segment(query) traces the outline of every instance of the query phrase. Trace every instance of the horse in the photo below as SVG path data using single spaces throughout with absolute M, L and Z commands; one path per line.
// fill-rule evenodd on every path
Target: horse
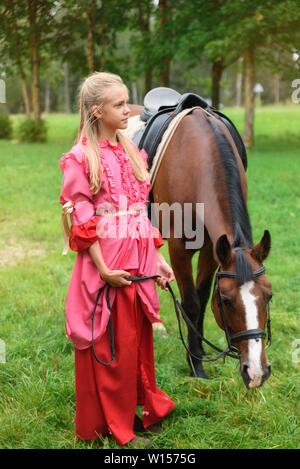
M 268 256 L 271 246 L 271 235 L 266 229 L 260 241 L 254 245 L 252 237 L 252 229 L 247 208 L 248 189 L 245 170 L 231 135 L 222 121 L 200 109 L 195 109 L 183 118 L 169 142 L 152 187 L 153 201 L 159 205 L 165 203 L 170 206 L 176 202 L 182 206 L 186 203 L 192 204 L 193 209 L 192 218 L 194 227 L 197 220 L 196 203 L 204 203 L 204 234 L 201 248 L 186 248 L 187 238 L 184 233 L 179 237 L 175 236 L 176 227 L 174 217 L 170 216 L 170 227 L 167 239 L 170 259 L 180 293 L 182 306 L 194 328 L 187 324 L 189 349 L 188 360 L 191 376 L 208 379 L 203 364 L 205 354 L 202 341 L 204 316 L 214 277 L 215 281 L 212 297 L 212 310 L 218 326 L 224 330 L 231 351 L 234 347 L 238 354 L 242 379 L 247 388 L 260 387 L 271 375 L 271 367 L 267 359 L 264 329 L 268 320 L 268 309 L 272 294 L 271 284 L 265 273 L 263 262 Z M 141 114 L 144 106 L 130 105 L 130 117 Z M 192 257 L 199 251 L 196 278 L 193 278 Z M 159 228 L 161 229 L 163 210 L 158 215 Z

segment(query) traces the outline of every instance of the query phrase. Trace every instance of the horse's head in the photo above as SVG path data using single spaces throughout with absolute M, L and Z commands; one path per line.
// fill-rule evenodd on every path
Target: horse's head
M 268 318 L 268 304 L 272 296 L 271 284 L 264 272 L 263 262 L 268 256 L 271 245 L 270 233 L 266 230 L 260 242 L 251 249 L 232 248 L 225 234 L 218 239 L 216 246 L 216 253 L 220 266 L 219 270 L 216 275 L 216 282 L 212 302 L 213 310 L 217 323 L 225 331 L 228 343 L 238 349 L 240 356 L 241 374 L 248 389 L 260 386 L 267 380 L 271 373 L 271 368 L 267 360 L 265 352 L 265 335 L 264 331 Z

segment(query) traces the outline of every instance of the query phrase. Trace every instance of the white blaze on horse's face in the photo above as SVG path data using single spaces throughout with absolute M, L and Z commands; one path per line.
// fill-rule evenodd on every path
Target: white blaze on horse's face
M 248 367 L 247 372 L 250 379 L 249 388 L 259 387 L 262 381 L 263 373 L 261 360 L 262 346 L 262 339 L 248 339 Z M 257 297 L 253 293 L 254 281 L 247 281 L 240 288 L 240 294 L 245 309 L 246 319 L 246 330 L 259 329 L 258 310 L 256 301 Z

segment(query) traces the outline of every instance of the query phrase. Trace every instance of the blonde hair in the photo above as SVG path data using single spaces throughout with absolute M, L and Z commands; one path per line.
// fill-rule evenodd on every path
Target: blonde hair
M 94 105 L 101 109 L 106 102 L 109 89 L 114 86 L 125 85 L 120 76 L 111 73 L 103 72 L 95 72 L 84 80 L 80 88 L 80 94 L 79 98 L 80 104 L 80 124 L 75 143 L 80 146 L 88 163 L 90 175 L 90 189 L 92 194 L 97 194 L 100 190 L 103 172 L 100 156 L 101 150 L 98 137 L 99 121 L 92 111 Z M 132 141 L 125 136 L 120 130 L 116 130 L 116 135 L 131 163 L 133 172 L 137 180 L 142 182 L 149 179 L 149 174 L 146 168 L 145 162 L 139 151 Z M 83 138 L 86 138 L 86 146 L 82 142 Z

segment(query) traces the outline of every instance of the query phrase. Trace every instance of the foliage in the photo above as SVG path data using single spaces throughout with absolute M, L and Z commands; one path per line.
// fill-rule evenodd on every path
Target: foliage
M 6 114 L 2 112 L 0 112 L 0 139 L 10 139 L 12 134 L 12 122 L 8 114 Z
M 143 76 L 151 71 L 152 84 L 157 84 L 161 72 L 167 61 L 171 61 L 170 86 L 176 86 L 178 76 L 171 69 L 181 70 L 182 79 L 188 74 L 188 80 L 183 82 L 184 89 L 199 76 L 199 80 L 206 79 L 205 72 L 199 73 L 199 66 L 204 61 L 209 71 L 213 62 L 221 62 L 223 70 L 238 59 L 249 44 L 254 47 L 260 66 L 270 67 L 273 73 L 279 73 L 283 79 L 290 80 L 297 70 L 291 58 L 291 52 L 299 50 L 300 37 L 299 16 L 299 0 L 210 0 L 196 0 L 189 2 L 182 0 L 164 0 L 159 2 L 151 0 L 89 0 L 85 2 L 77 0 L 46 1 L 36 0 L 4 0 L 0 5 L 0 52 L 7 77 L 20 80 L 21 75 L 27 87 L 33 82 L 29 78 L 31 71 L 30 57 L 32 28 L 28 25 L 28 4 L 37 5 L 36 36 L 38 44 L 40 77 L 48 77 L 51 85 L 52 103 L 54 110 L 60 110 L 64 101 L 63 64 L 68 62 L 71 78 L 71 98 L 73 102 L 80 79 L 89 73 L 87 62 L 87 50 L 89 30 L 87 20 L 88 10 L 95 7 L 94 26 L 94 42 L 95 64 L 97 71 L 102 66 L 107 70 L 120 74 L 127 83 L 137 82 L 140 94 L 144 95 Z M 8 105 L 14 113 L 20 109 L 20 99 L 14 99 Z M 166 15 L 162 19 L 161 4 L 166 4 Z M 42 98 L 46 81 L 41 81 Z M 205 82 L 205 89 L 212 88 Z M 17 94 L 21 95 L 20 88 Z
M 18 133 L 18 139 L 22 142 L 46 142 L 47 138 L 47 126 L 45 120 L 39 119 L 37 122 L 33 119 L 26 118 L 19 124 Z

